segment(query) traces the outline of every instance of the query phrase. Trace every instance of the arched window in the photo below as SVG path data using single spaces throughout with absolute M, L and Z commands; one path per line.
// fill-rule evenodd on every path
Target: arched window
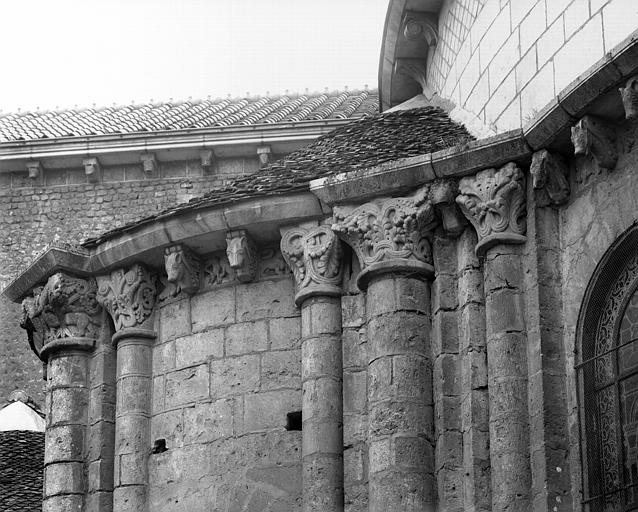
M 577 366 L 584 489 L 583 510 L 590 512 L 617 512 L 638 511 L 638 228 L 634 227 L 619 239 L 604 256 L 588 286 L 579 322 L 580 361 Z

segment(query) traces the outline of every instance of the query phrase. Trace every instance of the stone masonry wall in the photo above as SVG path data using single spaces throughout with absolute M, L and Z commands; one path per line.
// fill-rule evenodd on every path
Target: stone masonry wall
M 0 252 L 0 289 L 4 286 L 31 261 L 34 256 L 52 241 L 79 242 L 86 237 L 95 235 L 119 225 L 134 221 L 200 195 L 235 176 L 256 171 L 259 165 L 256 159 L 221 159 L 215 171 L 205 176 L 198 161 L 160 163 L 159 177 L 146 180 L 140 165 L 105 167 L 100 182 L 94 184 L 88 183 L 83 169 L 44 170 L 42 179 L 34 181 L 28 179 L 26 172 L 0 174 L 0 230 L 2 237 Z M 43 407 L 43 386 L 41 364 L 29 349 L 25 332 L 19 326 L 21 307 L 0 296 L 0 405 L 14 389 L 24 389 Z
M 215 503 L 217 509 L 232 512 L 268 512 L 301 510 L 301 431 L 286 430 L 288 413 L 301 411 L 300 311 L 294 304 L 294 287 L 292 277 L 285 266 L 271 265 L 256 283 L 242 284 L 213 272 L 225 258 L 221 252 L 205 262 L 203 291 L 197 295 L 163 305 L 160 309 L 158 342 L 153 349 L 153 413 L 151 425 L 151 440 L 165 439 L 167 451 L 151 455 L 149 461 L 149 511 L 154 512 L 181 510 L 201 510 Z
M 439 23 L 440 38 L 428 68 L 428 83 L 442 96 L 476 115 L 482 122 L 500 132 L 520 128 L 583 72 L 638 28 L 638 5 L 632 0 L 447 0 L 440 14 Z

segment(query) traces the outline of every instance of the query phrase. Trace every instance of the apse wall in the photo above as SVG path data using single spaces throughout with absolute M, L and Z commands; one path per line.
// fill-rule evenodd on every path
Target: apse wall
M 428 84 L 442 96 L 475 115 L 485 124 L 500 132 L 522 127 L 571 82 L 638 28 L 638 3 L 632 0 L 446 0 L 439 16 L 439 40 L 428 65 Z

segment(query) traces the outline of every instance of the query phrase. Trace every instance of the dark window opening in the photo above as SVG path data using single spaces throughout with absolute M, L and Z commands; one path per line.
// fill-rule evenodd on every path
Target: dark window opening
M 287 414 L 286 431 L 302 431 L 302 411 L 294 411 L 296 412 L 291 412 Z

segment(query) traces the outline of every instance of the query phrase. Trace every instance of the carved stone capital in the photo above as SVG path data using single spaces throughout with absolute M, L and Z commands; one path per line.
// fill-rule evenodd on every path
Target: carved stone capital
M 585 115 L 577 124 L 571 128 L 571 139 L 575 149 L 574 154 L 587 156 L 595 159 L 599 166 L 611 170 L 615 168 L 618 157 L 615 140 L 615 134 L 613 129 L 602 119 L 591 115 Z
M 127 270 L 117 269 L 107 276 L 101 276 L 97 278 L 98 286 L 97 299 L 111 315 L 117 332 L 125 328 L 139 328 L 148 329 L 152 328 L 153 316 L 157 293 L 157 278 L 140 264 L 135 264 Z
M 45 286 L 34 289 L 32 296 L 25 298 L 22 304 L 23 310 L 22 327 L 27 330 L 31 347 L 41 359 L 46 359 L 47 354 L 56 349 L 67 348 L 92 348 L 98 336 L 101 325 L 101 309 L 96 298 L 97 286 L 93 278 L 83 279 L 74 277 L 64 273 L 57 273 L 49 278 Z
M 200 286 L 201 272 L 201 262 L 195 253 L 186 246 L 180 244 L 166 247 L 164 254 L 165 266 L 167 276 L 167 284 L 157 300 L 162 301 L 178 296 L 181 292 L 190 295 L 196 293 Z
M 459 210 L 455 200 L 458 193 L 458 183 L 452 180 L 439 180 L 430 184 L 429 196 L 430 200 L 439 214 L 444 231 L 453 236 L 459 235 L 464 229 L 466 225 L 465 219 Z
M 491 247 L 501 243 L 524 243 L 526 239 L 525 199 L 524 176 L 521 170 L 512 162 L 499 169 L 488 169 L 481 171 L 474 176 L 462 178 L 459 184 L 459 196 L 455 199 L 464 214 L 477 231 L 479 241 L 476 247 L 477 255 Z
M 548 206 L 558 206 L 564 204 L 568 201 L 570 193 L 570 186 L 567 178 L 569 170 L 563 160 L 558 156 L 544 149 L 534 153 L 530 167 L 530 172 L 533 182 L 533 187 L 536 193 L 536 204 L 541 207 Z
M 237 278 L 240 282 L 249 282 L 256 279 L 258 266 L 258 255 L 255 245 L 249 235 L 245 230 L 235 230 L 227 233 L 227 248 L 226 253 L 230 266 L 234 271 Z
M 363 270 L 358 279 L 359 287 L 366 287 L 369 280 L 373 275 L 388 272 L 410 272 L 433 276 L 431 245 L 426 235 L 437 222 L 434 208 L 428 196 L 429 190 L 426 186 L 410 197 L 393 198 L 367 203 L 355 208 L 341 207 L 334 207 L 335 222 L 332 228 L 338 236 L 354 249 Z
M 623 88 L 619 88 L 625 112 L 626 119 L 630 120 L 638 117 L 638 76 L 633 76 L 626 82 L 626 86 Z
M 297 286 L 296 302 L 299 306 L 307 297 L 318 295 L 341 296 L 341 284 L 343 276 L 342 255 L 342 249 L 340 240 L 328 226 L 319 226 L 309 229 L 295 228 L 285 232 L 281 241 L 281 251 L 285 260 L 292 270 Z

